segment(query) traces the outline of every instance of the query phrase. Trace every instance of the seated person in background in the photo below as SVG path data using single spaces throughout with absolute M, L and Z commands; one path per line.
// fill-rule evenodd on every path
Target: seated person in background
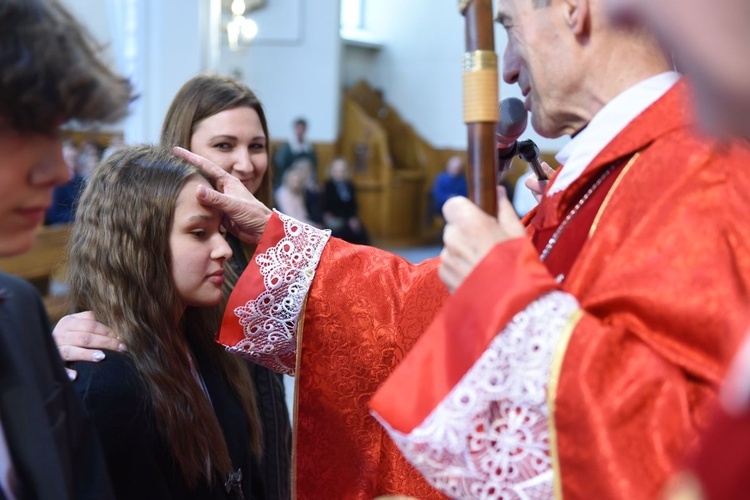
M 314 205 L 319 202 L 319 194 L 312 189 L 310 181 L 312 176 L 311 163 L 305 159 L 301 159 L 296 161 L 283 175 L 281 186 L 274 191 L 274 199 L 276 208 L 283 213 L 291 216 L 298 220 L 317 227 L 322 226 L 315 216 L 320 209 Z
M 342 158 L 336 158 L 330 165 L 328 171 L 328 178 L 325 184 L 321 201 L 324 226 L 332 230 L 332 235 L 352 243 L 361 244 L 369 244 L 369 239 L 365 229 L 357 215 L 358 209 L 356 198 L 355 186 L 350 179 L 350 173 L 348 163 Z
M 323 225 L 323 216 L 321 204 L 321 188 L 318 180 L 315 163 L 308 158 L 305 157 L 297 159 L 294 163 L 295 167 L 300 168 L 304 171 L 305 184 L 304 188 L 305 192 L 305 204 L 311 220 L 319 227 Z
M 463 161 L 460 156 L 455 155 L 450 157 L 446 164 L 445 171 L 437 175 L 434 181 L 432 190 L 433 208 L 436 214 L 442 214 L 442 206 L 448 199 L 454 196 L 468 196 L 467 182 L 465 178 Z
M 305 137 L 308 125 L 304 118 L 299 118 L 294 121 L 294 137 L 290 140 L 284 143 L 276 152 L 273 159 L 275 168 L 274 175 L 274 181 L 277 188 L 280 185 L 287 170 L 298 160 L 304 158 L 310 161 L 313 170 L 317 169 L 317 156 L 313 145 Z
M 45 219 L 45 225 L 64 224 L 72 222 L 75 215 L 75 204 L 84 182 L 83 177 L 79 175 L 78 162 L 79 153 L 75 145 L 70 139 L 66 139 L 63 143 L 62 151 L 64 159 L 69 171 L 70 179 L 66 184 L 56 187 L 54 191 L 52 205 L 48 208 Z
M 78 173 L 82 178 L 87 179 L 91 174 L 101 160 L 102 158 L 102 150 L 99 145 L 92 141 L 85 141 L 81 146 L 77 164 Z
M 121 148 L 96 168 L 83 192 L 70 240 L 69 286 L 75 310 L 91 310 L 128 345 L 128 353 L 107 352 L 107 363 L 78 362 L 73 366 L 80 374 L 75 384 L 100 434 L 115 492 L 119 498 L 244 499 L 265 498 L 256 460 L 263 445 L 249 364 L 213 342 L 220 320 L 225 261 L 233 254 L 221 231 L 221 213 L 198 204 L 196 189 L 210 184 L 197 169 L 161 147 L 139 146 Z

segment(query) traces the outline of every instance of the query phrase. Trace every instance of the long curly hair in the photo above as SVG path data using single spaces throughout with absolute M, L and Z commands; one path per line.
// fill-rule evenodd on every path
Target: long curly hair
M 170 234 L 178 195 L 188 180 L 200 175 L 196 167 L 172 155 L 167 149 L 148 146 L 130 146 L 117 151 L 95 170 L 81 196 L 69 243 L 69 286 L 75 310 L 92 310 L 99 321 L 110 326 L 128 344 L 128 351 L 148 391 L 158 423 L 187 484 L 194 487 L 202 477 L 211 485 L 216 477 L 223 478 L 231 471 L 231 462 L 223 434 L 209 401 L 194 377 L 186 357 L 188 352 L 203 351 L 226 379 L 245 412 L 253 450 L 259 455 L 261 444 L 260 424 L 251 377 L 246 362 L 222 349 L 213 339 L 220 322 L 220 307 L 188 307 L 181 318 L 177 318 L 178 298 L 171 271 Z
M 133 96 L 130 82 L 112 71 L 100 58 L 98 48 L 88 33 L 66 10 L 57 0 L 1 0 L 0 5 L 0 123 L 20 132 L 53 133 L 63 122 L 74 121 L 84 124 L 112 123 L 125 116 Z
M 249 107 L 257 112 L 266 138 L 266 144 L 270 144 L 267 121 L 262 105 L 256 95 L 245 85 L 229 77 L 210 74 L 202 74 L 189 79 L 177 93 L 170 106 L 163 123 L 161 135 L 161 145 L 169 147 L 179 146 L 189 150 L 191 140 L 195 127 L 200 121 L 224 111 L 241 107 Z M 257 199 L 268 206 L 272 206 L 272 186 L 271 171 L 269 167 L 257 192 L 253 193 Z

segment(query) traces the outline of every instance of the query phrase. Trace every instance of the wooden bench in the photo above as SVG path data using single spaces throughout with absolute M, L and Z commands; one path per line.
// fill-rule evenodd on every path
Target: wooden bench
M 62 226 L 41 227 L 31 249 L 23 254 L 8 258 L 0 258 L 0 270 L 23 278 L 34 284 L 41 294 L 49 316 L 53 324 L 70 311 L 67 296 L 63 294 L 50 294 L 50 284 L 54 279 L 64 280 L 66 265 L 65 266 L 66 246 L 70 230 L 70 225 L 60 225 Z

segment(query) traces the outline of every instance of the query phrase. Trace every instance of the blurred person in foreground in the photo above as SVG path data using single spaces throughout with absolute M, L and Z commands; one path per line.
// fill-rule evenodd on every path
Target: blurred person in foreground
M 606 0 L 611 16 L 621 24 L 641 23 L 656 33 L 665 47 L 673 53 L 680 66 L 695 83 L 694 101 L 700 118 L 698 124 L 702 131 L 728 142 L 735 138 L 750 140 L 750 62 L 745 49 L 750 46 L 750 3 L 744 0 L 718 0 L 710 2 L 703 0 L 658 0 L 649 2 L 638 0 Z M 734 360 L 711 424 L 704 434 L 700 444 L 687 463 L 686 470 L 676 477 L 665 496 L 669 498 L 696 499 L 738 499 L 750 490 L 750 359 L 750 337 L 747 337 Z M 737 168 L 747 169 L 746 165 Z
M 37 229 L 52 201 L 53 190 L 70 179 L 70 171 L 63 158 L 59 126 L 73 120 L 79 124 L 112 123 L 125 116 L 131 96 L 131 87 L 128 81 L 115 74 L 101 61 L 89 36 L 77 21 L 55 0 L 4 0 L 0 5 L 0 152 L 3 159 L 0 168 L 0 256 L 7 257 L 22 254 L 32 246 Z M 40 297 L 29 283 L 5 273 L 0 273 L 0 497 L 23 499 L 111 498 L 112 494 L 99 442 L 67 377 L 50 334 L 50 325 Z

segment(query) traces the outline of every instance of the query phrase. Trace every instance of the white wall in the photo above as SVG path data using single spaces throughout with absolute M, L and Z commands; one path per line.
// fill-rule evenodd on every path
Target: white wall
M 147 18 L 144 29 L 146 37 L 142 53 L 146 55 L 146 68 L 143 86 L 145 110 L 143 140 L 158 141 L 162 122 L 171 101 L 181 86 L 190 78 L 202 70 L 202 32 L 203 26 L 202 22 L 205 3 L 201 0 L 139 0 L 148 5 L 143 11 Z
M 211 60 L 208 39 L 210 0 L 63 0 L 100 43 L 109 45 L 107 57 L 135 81 L 139 98 L 133 105 L 130 116 L 125 123 L 114 128 L 124 129 L 127 142 L 158 142 L 161 123 L 172 98 L 183 83 L 199 72 L 209 70 L 241 77 L 259 96 L 266 107 L 272 139 L 282 139 L 291 135 L 293 119 L 303 115 L 309 119 L 309 139 L 319 141 L 334 142 L 338 135 L 340 104 L 340 79 L 339 0 L 271 0 L 263 10 L 249 14 L 259 25 L 258 37 L 249 48 L 233 54 L 223 42 L 218 52 L 218 62 Z M 134 24 L 135 38 L 128 54 L 126 26 L 129 18 Z
M 458 11 L 457 2 L 437 2 L 433 0 L 365 0 L 365 29 L 383 44 L 383 49 L 375 56 L 369 56 L 347 49 L 348 60 L 353 59 L 354 70 L 344 72 L 348 81 L 367 73 L 365 57 L 372 58 L 371 83 L 383 89 L 386 100 L 433 145 L 440 147 L 466 148 L 466 128 L 462 120 L 462 105 L 461 60 L 464 50 L 464 19 Z M 523 138 L 532 138 L 542 150 L 557 151 L 568 139 L 552 140 L 540 137 L 529 128 Z M 506 44 L 505 33 L 495 24 L 496 50 L 500 56 Z M 501 98 L 520 95 L 518 88 L 501 82 Z
M 289 138 L 292 133 L 292 121 L 301 115 L 308 119 L 308 139 L 315 141 L 332 142 L 337 139 L 340 119 L 340 103 L 341 43 L 339 37 L 339 0 L 269 0 L 265 8 L 252 17 L 257 21 L 259 28 L 258 38 L 245 51 L 233 53 L 224 45 L 221 50 L 220 71 L 227 74 L 240 74 L 242 78 L 258 95 L 266 109 L 271 138 L 275 140 Z
M 119 71 L 133 80 L 138 98 L 131 106 L 130 116 L 122 123 L 110 128 L 124 130 L 126 142 L 158 142 L 161 124 L 170 103 L 179 88 L 188 78 L 201 71 L 203 56 L 203 37 L 206 1 L 200 0 L 62 0 L 89 30 L 96 40 L 107 47 L 106 54 L 108 59 L 118 67 Z
M 226 74 L 238 75 L 257 92 L 267 110 L 272 139 L 285 139 L 291 134 L 291 122 L 298 116 L 306 116 L 310 122 L 309 139 L 333 143 L 339 135 L 341 86 L 364 76 L 375 86 L 383 89 L 386 99 L 430 142 L 438 147 L 465 148 L 466 129 L 462 121 L 461 59 L 464 49 L 464 18 L 458 13 L 457 2 L 436 2 L 432 0 L 365 0 L 365 28 L 383 45 L 380 51 L 348 47 L 343 50 L 339 35 L 340 0 L 269 0 L 265 8 L 251 15 L 259 24 L 258 38 L 249 48 L 234 54 L 222 43 L 214 64 L 206 62 L 209 0 L 64 0 L 100 42 L 110 44 L 109 55 L 135 79 L 140 97 L 133 106 L 131 116 L 123 125 L 128 142 L 157 141 L 162 120 L 170 101 L 182 83 L 200 71 L 211 69 Z M 529 129 L 528 136 L 536 141 L 543 150 L 554 151 L 567 141 L 540 138 Z M 121 39 L 128 30 L 128 11 L 136 34 L 133 49 Z M 505 33 L 496 25 L 497 52 L 501 54 L 505 44 Z M 501 97 L 518 95 L 517 87 L 501 83 Z

